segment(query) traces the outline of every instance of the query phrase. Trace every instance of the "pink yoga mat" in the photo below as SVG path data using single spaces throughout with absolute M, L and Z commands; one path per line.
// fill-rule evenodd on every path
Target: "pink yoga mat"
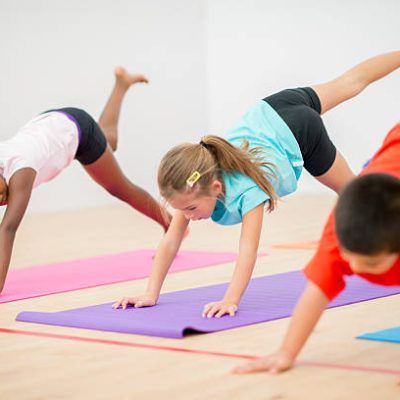
M 147 277 L 151 269 L 152 259 L 156 250 L 139 250 L 134 251 L 90 258 L 13 270 L 9 272 L 4 289 L 0 296 L 0 303 L 8 302 L 91 287 Z M 217 264 L 221 264 L 234 261 L 237 257 L 238 253 L 226 252 L 180 251 L 172 264 L 170 271 L 175 272 L 193 269 Z

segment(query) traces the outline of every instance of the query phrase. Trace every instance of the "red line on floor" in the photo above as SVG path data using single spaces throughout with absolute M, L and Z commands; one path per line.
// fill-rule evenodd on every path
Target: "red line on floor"
M 56 334 L 50 333 L 29 331 L 10 329 L 4 328 L 0 328 L 0 333 L 6 333 L 22 335 L 62 339 L 75 341 L 95 343 L 115 345 L 127 347 L 144 348 L 149 349 L 170 351 L 208 355 L 226 357 L 248 359 L 256 359 L 256 356 L 233 354 L 228 353 L 207 351 L 175 347 L 171 346 L 153 345 L 149 344 L 120 341 L 105 339 L 91 338 L 72 335 Z
M 93 338 L 84 337 L 72 335 L 57 334 L 41 332 L 28 331 L 4 328 L 0 328 L 0 333 L 4 333 L 29 336 L 42 337 L 58 339 L 63 339 L 73 341 L 115 345 L 119 346 L 141 348 L 147 349 L 169 351 L 193 354 L 214 356 L 234 358 L 250 360 L 255 360 L 259 356 L 240 354 L 230 353 L 201 350 L 168 346 L 156 345 L 113 340 Z M 296 365 L 344 370 L 350 370 L 362 372 L 370 372 L 400 376 L 400 370 L 381 368 L 367 367 L 351 365 L 319 362 L 301 360 L 296 363 Z

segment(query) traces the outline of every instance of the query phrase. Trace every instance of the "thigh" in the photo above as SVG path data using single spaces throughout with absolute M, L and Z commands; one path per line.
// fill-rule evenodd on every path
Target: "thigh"
M 107 146 L 103 154 L 94 162 L 83 166 L 87 172 L 92 178 L 97 183 L 107 190 L 114 193 L 118 191 L 128 184 L 128 180 L 123 173 L 116 159 L 115 158 L 110 146 Z
M 278 114 L 283 113 L 288 109 L 294 106 L 304 106 L 309 107 L 314 110 L 318 113 L 320 113 L 320 102 L 317 94 L 312 88 L 308 87 L 301 87 L 303 88 L 286 89 L 262 99 L 267 102 Z
M 341 153 L 337 150 L 334 162 L 328 171 L 322 175 L 316 177 L 317 180 L 326 186 L 339 193 L 347 183 L 349 183 L 355 176 L 344 158 Z
M 287 125 L 295 137 L 299 145 L 303 158 L 307 156 L 308 148 L 309 148 L 308 141 L 309 132 L 315 124 L 315 120 L 319 118 L 320 105 L 318 97 L 314 91 L 310 88 L 297 88 L 295 89 L 287 89 L 269 96 L 264 99 L 277 113 Z
M 75 157 L 81 164 L 86 165 L 92 164 L 100 158 L 106 150 L 107 146 L 107 141 L 105 136 L 99 125 L 97 123 L 86 111 L 76 108 L 69 107 L 60 109 L 58 111 L 69 114 L 76 122 L 80 129 L 80 136 L 78 148 Z
M 321 115 L 345 101 L 353 97 L 361 91 L 360 87 L 352 80 L 345 74 L 331 81 L 321 84 L 313 85 L 312 88 L 317 94 L 320 101 L 321 107 Z
M 311 175 L 316 176 L 322 175 L 329 170 L 335 159 L 336 149 L 329 137 L 327 131 L 320 115 L 320 104 L 318 96 L 312 88 L 298 88 L 296 89 L 288 89 L 268 97 L 264 99 L 280 116 L 290 129 L 299 145 L 304 162 L 304 167 Z
M 321 117 L 315 112 L 308 111 L 309 115 L 305 118 L 302 119 L 303 125 L 301 142 L 303 147 L 302 152 L 304 163 L 304 167 L 312 176 L 317 177 L 323 175 L 331 168 L 335 161 L 337 153 L 337 150 L 330 138 Z

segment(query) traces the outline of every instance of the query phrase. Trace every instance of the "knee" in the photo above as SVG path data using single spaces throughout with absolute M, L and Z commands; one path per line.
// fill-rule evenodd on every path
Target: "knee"
M 352 74 L 348 73 L 350 74 L 345 74 L 342 78 L 342 84 L 348 94 L 349 97 L 353 97 L 357 95 L 367 87 L 369 83 L 366 77 L 361 74 L 355 75 L 357 74 Z
M 117 141 L 116 139 L 114 140 L 110 140 L 109 143 L 110 147 L 114 153 L 117 149 Z
M 113 152 L 115 152 L 117 148 L 118 137 L 118 133 L 116 129 L 113 127 L 104 125 L 100 125 L 101 129 L 103 132 L 110 147 Z
M 106 135 L 107 142 L 109 146 L 113 153 L 114 152 L 117 150 L 118 139 L 117 141 L 117 135 L 107 134 L 109 135 Z

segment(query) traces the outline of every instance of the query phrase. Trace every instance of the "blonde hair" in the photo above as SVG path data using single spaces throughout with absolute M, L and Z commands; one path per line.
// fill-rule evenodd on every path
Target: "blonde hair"
M 169 150 L 162 159 L 158 171 L 158 184 L 161 196 L 168 200 L 176 193 L 191 193 L 195 188 L 202 194 L 206 194 L 212 181 L 216 179 L 222 181 L 222 172 L 239 172 L 250 177 L 270 198 L 268 208 L 269 212 L 274 209 L 277 197 L 269 178 L 274 175 L 272 165 L 264 160 L 260 154 L 265 151 L 260 147 L 249 149 L 249 142 L 245 140 L 240 148 L 236 147 L 221 137 L 213 135 L 206 135 L 199 144 L 185 143 L 178 145 Z M 187 185 L 187 179 L 196 171 L 200 172 L 200 177 L 193 186 Z

